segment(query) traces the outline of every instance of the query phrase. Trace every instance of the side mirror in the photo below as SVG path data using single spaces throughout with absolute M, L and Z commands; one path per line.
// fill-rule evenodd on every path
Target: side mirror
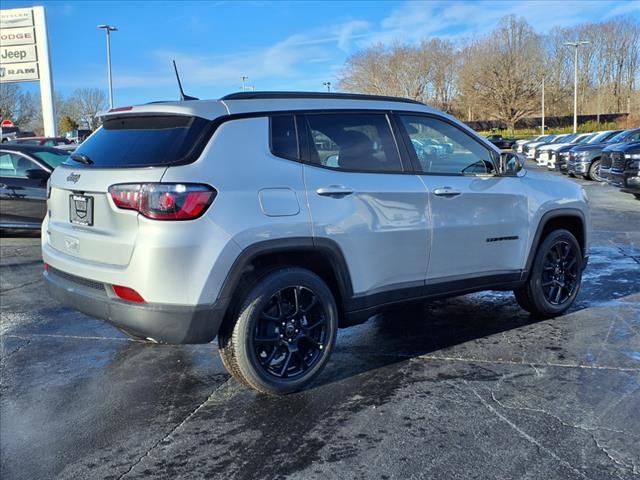
M 50 173 L 42 169 L 29 169 L 27 170 L 26 170 L 25 174 L 28 179 L 37 180 L 46 180 L 50 177 Z
M 514 175 L 518 173 L 524 166 L 524 160 L 519 154 L 511 152 L 505 152 L 500 154 L 500 168 L 501 174 L 506 175 Z

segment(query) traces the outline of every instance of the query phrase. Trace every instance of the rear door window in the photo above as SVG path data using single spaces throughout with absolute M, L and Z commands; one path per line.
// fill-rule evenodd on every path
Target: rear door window
M 336 114 L 308 114 L 307 119 L 310 136 L 310 161 L 325 167 L 351 171 L 372 172 L 402 172 L 403 170 L 395 141 L 386 115 L 375 113 L 338 113 Z
M 201 149 L 209 131 L 210 121 L 198 117 L 175 115 L 155 115 L 153 116 L 129 116 L 109 119 L 105 121 L 101 128 L 85 141 L 73 154 L 87 156 L 92 162 L 90 166 L 100 168 L 116 168 L 161 166 L 192 161 Z M 64 163 L 76 167 L 82 165 L 70 159 Z

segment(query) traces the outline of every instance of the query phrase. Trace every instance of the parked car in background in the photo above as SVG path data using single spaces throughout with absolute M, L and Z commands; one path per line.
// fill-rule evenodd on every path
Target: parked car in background
M 614 143 L 606 147 L 602 151 L 600 161 L 599 175 L 602 181 L 609 181 L 609 176 L 611 172 L 613 159 L 611 154 L 619 148 L 617 147 L 623 147 L 630 143 L 640 140 L 640 129 L 633 129 L 625 131 L 627 133 L 626 138 L 624 141 L 618 143 Z
M 39 229 L 47 210 L 46 204 L 47 196 L 47 180 L 55 168 L 68 159 L 69 153 L 55 148 L 33 145 L 20 145 L 5 143 L 0 146 L 0 229 Z
M 571 141 L 567 142 L 563 142 L 556 144 L 551 145 L 547 148 L 545 147 L 547 159 L 546 165 L 549 170 L 556 170 L 556 164 L 558 161 L 559 156 L 559 152 L 565 148 L 570 149 L 577 145 L 585 143 L 596 135 L 596 133 L 585 133 L 583 134 L 577 134 Z M 541 157 L 543 156 L 541 152 Z
M 581 175 L 586 179 L 598 181 L 603 181 L 599 174 L 601 160 L 602 150 L 607 147 L 619 143 L 624 143 L 635 140 L 633 130 L 619 130 L 613 135 L 609 135 L 605 140 L 597 142 L 593 141 L 587 144 L 579 145 L 571 149 L 567 164 L 567 173 L 571 176 Z
M 539 135 L 537 136 L 525 139 L 520 139 L 515 142 L 512 148 L 518 153 L 524 153 L 524 148 L 527 144 L 538 140 L 546 136 L 544 135 Z
M 540 145 L 534 149 L 534 158 L 536 162 L 539 166 L 546 166 L 550 158 L 550 151 L 552 148 L 561 146 L 570 143 L 580 135 L 578 134 L 566 134 L 560 136 L 553 141 L 549 143 Z
M 604 138 L 606 132 L 596 132 L 589 134 L 583 139 L 579 142 L 575 144 L 571 144 L 559 147 L 555 152 L 554 170 L 562 173 L 567 175 L 567 163 L 571 149 L 578 145 L 583 144 L 587 144 L 596 141 L 597 138 Z M 615 133 L 610 133 L 607 135 L 613 136 Z
M 66 133 L 64 137 L 73 143 L 78 144 L 83 142 L 93 131 L 89 129 L 78 129 Z
M 536 145 L 531 145 L 527 147 L 527 156 L 532 160 L 537 161 L 539 154 L 540 148 L 548 145 L 561 143 L 564 139 L 569 137 L 571 134 L 560 134 L 558 135 L 554 135 L 550 140 L 540 143 Z
M 63 145 L 58 145 L 54 147 L 54 148 L 62 150 L 70 154 L 74 152 L 79 146 L 78 144 L 72 143 L 73 144 Z
M 15 139 L 20 130 L 19 127 L 13 126 L 9 126 L 11 127 L 1 127 L 1 142 L 3 143 L 8 142 Z
M 611 166 L 608 173 L 608 183 L 614 186 L 620 187 L 621 191 L 633 194 L 636 198 L 640 199 L 640 141 L 622 144 L 618 144 L 608 148 L 611 161 Z
M 23 131 L 18 127 L 15 126 L 11 127 L 2 127 L 1 130 L 2 130 L 1 141 L 3 143 L 12 141 L 19 138 L 30 137 L 34 137 L 36 133 L 29 131 Z
M 547 144 L 551 142 L 556 139 L 560 135 L 546 135 L 539 138 L 535 141 L 525 144 L 523 148 L 523 153 L 527 159 L 533 160 L 535 156 L 535 148 L 540 145 Z
M 71 143 L 69 140 L 64 137 L 45 137 L 31 136 L 29 137 L 19 137 L 9 142 L 11 144 L 25 144 L 38 145 L 52 147 L 62 145 L 67 145 Z
M 516 143 L 516 139 L 510 138 L 505 138 L 499 134 L 495 134 L 485 137 L 497 147 L 502 150 L 512 149 L 515 143 Z

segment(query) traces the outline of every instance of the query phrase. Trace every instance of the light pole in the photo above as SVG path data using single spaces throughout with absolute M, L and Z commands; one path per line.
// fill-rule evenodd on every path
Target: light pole
M 324 85 L 327 89 L 327 92 L 330 93 L 331 89 L 331 82 L 329 81 L 325 82 L 323 82 L 323 87 Z
M 241 86 L 243 93 L 246 89 L 246 79 L 247 81 L 249 77 L 247 76 L 242 76 L 241 79 L 242 84 Z
M 118 30 L 117 28 L 106 24 L 102 24 L 97 26 L 97 28 L 106 30 L 107 46 L 107 59 L 108 77 L 109 99 L 109 108 L 113 108 L 113 99 L 112 76 L 111 62 L 110 41 L 110 33 Z
M 590 44 L 590 41 L 576 41 L 574 42 L 567 42 L 563 44 L 566 46 L 570 46 L 574 47 L 574 124 L 573 133 L 577 133 L 577 95 L 578 73 L 578 46 L 583 45 Z
M 544 135 L 545 131 L 545 79 L 543 76 L 542 83 L 542 94 L 541 115 L 541 134 Z

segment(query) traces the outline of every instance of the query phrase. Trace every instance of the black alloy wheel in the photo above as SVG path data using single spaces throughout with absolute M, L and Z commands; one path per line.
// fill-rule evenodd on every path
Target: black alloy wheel
M 328 361 L 337 337 L 338 311 L 332 292 L 324 281 L 316 274 L 306 269 L 297 267 L 281 267 L 260 273 L 241 288 L 232 308 L 236 313 L 222 326 L 218 336 L 220 354 L 225 367 L 234 377 L 246 385 L 260 392 L 270 394 L 287 394 L 303 389 L 320 373 Z
M 551 305 L 561 305 L 571 299 L 574 295 L 578 283 L 579 265 L 579 260 L 568 241 L 558 240 L 550 249 L 546 255 L 542 273 L 542 279 L 541 286 L 547 300 Z
M 559 229 L 551 232 L 543 239 L 536 252 L 527 281 L 519 288 L 514 291 L 516 299 L 520 306 L 527 311 L 539 317 L 547 318 L 561 315 L 568 310 L 575 300 L 580 288 L 584 261 L 581 247 L 573 234 L 567 230 Z
M 303 286 L 297 285 L 280 289 L 269 300 L 263 309 L 256 324 L 253 340 L 253 348 L 260 366 L 267 374 L 280 378 L 297 378 L 315 366 L 321 357 L 327 341 L 327 315 L 324 308 L 313 291 Z

